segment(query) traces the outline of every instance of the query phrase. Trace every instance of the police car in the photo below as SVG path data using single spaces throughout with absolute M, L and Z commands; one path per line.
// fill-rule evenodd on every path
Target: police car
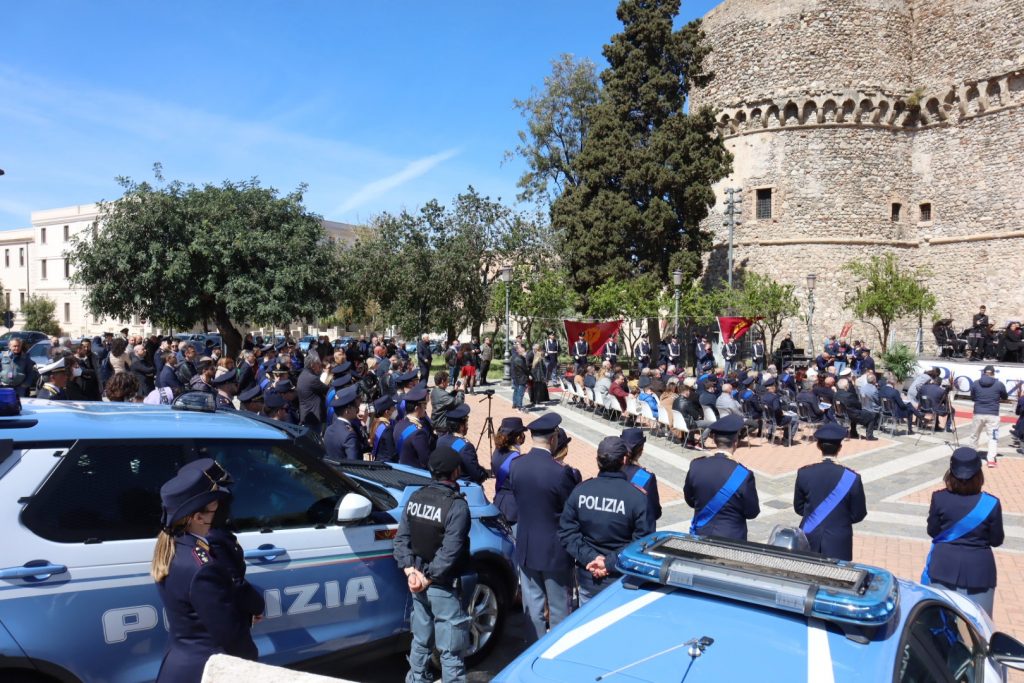
M 820 683 L 893 681 L 903 683 L 932 681 L 975 683 L 1005 680 L 1006 668 L 1024 669 L 1024 645 L 1005 634 L 995 632 L 991 620 L 972 602 L 957 593 L 898 579 L 885 570 L 761 544 L 702 538 L 678 532 L 658 532 L 631 544 L 618 557 L 623 579 L 604 590 L 500 672 L 495 681 L 647 681 L 668 682 L 775 681 Z
M 399 466 L 353 463 L 337 471 L 321 463 L 322 446 L 307 430 L 233 411 L 199 412 L 130 404 L 24 401 L 20 413 L 0 418 L 0 682 L 66 681 L 126 683 L 154 680 L 166 648 L 167 626 L 149 568 L 159 524 L 159 488 L 185 463 L 204 456 L 217 460 L 234 478 L 231 516 L 248 563 L 247 578 L 265 594 L 265 619 L 252 630 L 263 662 L 320 669 L 331 659 L 406 649 L 410 600 L 406 579 L 391 555 L 400 512 L 411 494 L 428 480 L 423 471 Z M 467 599 L 472 620 L 472 656 L 481 657 L 497 639 L 517 585 L 511 562 L 512 542 L 503 520 L 476 484 L 463 487 L 473 518 L 471 548 L 478 580 Z

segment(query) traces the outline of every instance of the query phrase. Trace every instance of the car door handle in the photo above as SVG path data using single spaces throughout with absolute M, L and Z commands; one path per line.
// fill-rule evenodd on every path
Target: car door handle
M 285 549 L 276 547 L 270 544 L 264 544 L 255 549 L 243 551 L 245 560 L 260 559 L 270 561 L 274 560 L 287 552 Z
M 23 579 L 27 581 L 38 582 L 45 581 L 55 574 L 61 574 L 67 572 L 67 567 L 64 565 L 53 564 L 45 560 L 33 560 L 20 567 L 13 567 L 0 569 L 0 580 Z

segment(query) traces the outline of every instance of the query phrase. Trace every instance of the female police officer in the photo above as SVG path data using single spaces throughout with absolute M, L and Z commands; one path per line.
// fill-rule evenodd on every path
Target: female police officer
M 151 572 L 165 607 L 170 633 L 170 648 L 162 663 L 157 683 L 197 683 L 201 680 L 206 662 L 211 655 L 219 653 L 255 660 L 258 652 L 250 633 L 251 626 L 259 620 L 264 608 L 263 597 L 244 579 L 245 567 L 241 549 L 230 532 L 213 528 L 218 509 L 230 501 L 227 473 L 211 459 L 201 459 L 182 467 L 178 474 L 161 488 L 162 524 L 151 566 Z
M 933 492 L 927 522 L 927 531 L 934 541 L 921 580 L 923 584 L 935 583 L 964 594 L 992 615 L 996 582 L 996 568 L 992 548 L 1003 544 L 1004 536 L 1001 506 L 998 499 L 981 491 L 984 481 L 979 452 L 967 447 L 955 449 L 950 461 L 950 467 L 944 477 L 945 489 Z

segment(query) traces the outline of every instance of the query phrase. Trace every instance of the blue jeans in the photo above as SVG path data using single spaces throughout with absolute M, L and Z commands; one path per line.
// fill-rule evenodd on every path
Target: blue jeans
M 523 398 L 527 384 L 513 384 L 513 392 L 512 403 L 514 408 L 523 409 Z
M 572 609 L 572 568 L 555 571 L 541 571 L 520 567 L 520 573 L 523 605 L 534 629 L 537 639 L 542 638 L 548 631 L 544 616 L 545 601 L 548 607 L 550 627 L 553 628 L 568 616 Z
M 456 366 L 450 366 L 449 369 L 449 383 L 453 388 L 455 383 L 459 373 L 459 368 Z
M 837 377 L 841 372 L 847 365 L 845 361 L 834 360 L 834 366 Z
M 462 655 L 470 647 L 470 619 L 463 609 L 458 594 L 454 589 L 432 585 L 424 591 L 412 594 L 412 609 L 410 624 L 413 638 L 409 658 L 410 670 L 406 678 L 406 683 L 425 683 L 435 680 L 429 670 L 429 661 L 434 648 L 439 651 L 443 680 L 457 683 L 466 681 L 466 673 Z

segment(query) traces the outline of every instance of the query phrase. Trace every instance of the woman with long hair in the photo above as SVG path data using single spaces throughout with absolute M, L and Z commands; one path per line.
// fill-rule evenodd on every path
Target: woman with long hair
M 518 507 L 508 482 L 508 476 L 515 459 L 519 457 L 525 438 L 526 429 L 520 417 L 507 417 L 502 419 L 499 427 L 494 436 L 495 449 L 491 457 L 491 469 L 495 478 L 495 489 L 494 504 L 512 526 L 516 525 L 518 520 Z
M 531 407 L 550 400 L 547 384 L 547 372 L 540 344 L 533 344 L 533 359 L 530 371 L 531 384 L 530 387 L 530 392 Z
M 164 606 L 169 632 L 170 647 L 161 664 L 156 683 L 200 683 L 208 657 L 221 653 L 252 660 L 258 659 L 258 651 L 250 632 L 252 626 L 260 620 L 265 606 L 262 595 L 245 580 L 245 561 L 234 535 L 216 526 L 231 498 L 228 474 L 213 459 L 201 459 L 185 465 L 174 478 L 164 484 L 160 491 L 162 503 L 161 526 L 151 565 L 151 572 Z
M 996 566 L 992 548 L 1000 546 L 1004 540 L 1004 534 L 1001 505 L 998 498 L 982 491 L 984 476 L 979 453 L 972 448 L 962 447 L 955 450 L 944 478 L 945 489 L 933 492 L 927 522 L 927 531 L 934 541 L 927 559 L 921 582 L 925 584 L 935 583 L 965 595 L 984 609 L 991 616 L 993 612 L 996 581 Z
M 122 337 L 117 337 L 113 339 L 108 359 L 110 366 L 115 374 L 127 373 L 131 364 L 131 358 L 127 350 L 128 345 L 126 339 Z

